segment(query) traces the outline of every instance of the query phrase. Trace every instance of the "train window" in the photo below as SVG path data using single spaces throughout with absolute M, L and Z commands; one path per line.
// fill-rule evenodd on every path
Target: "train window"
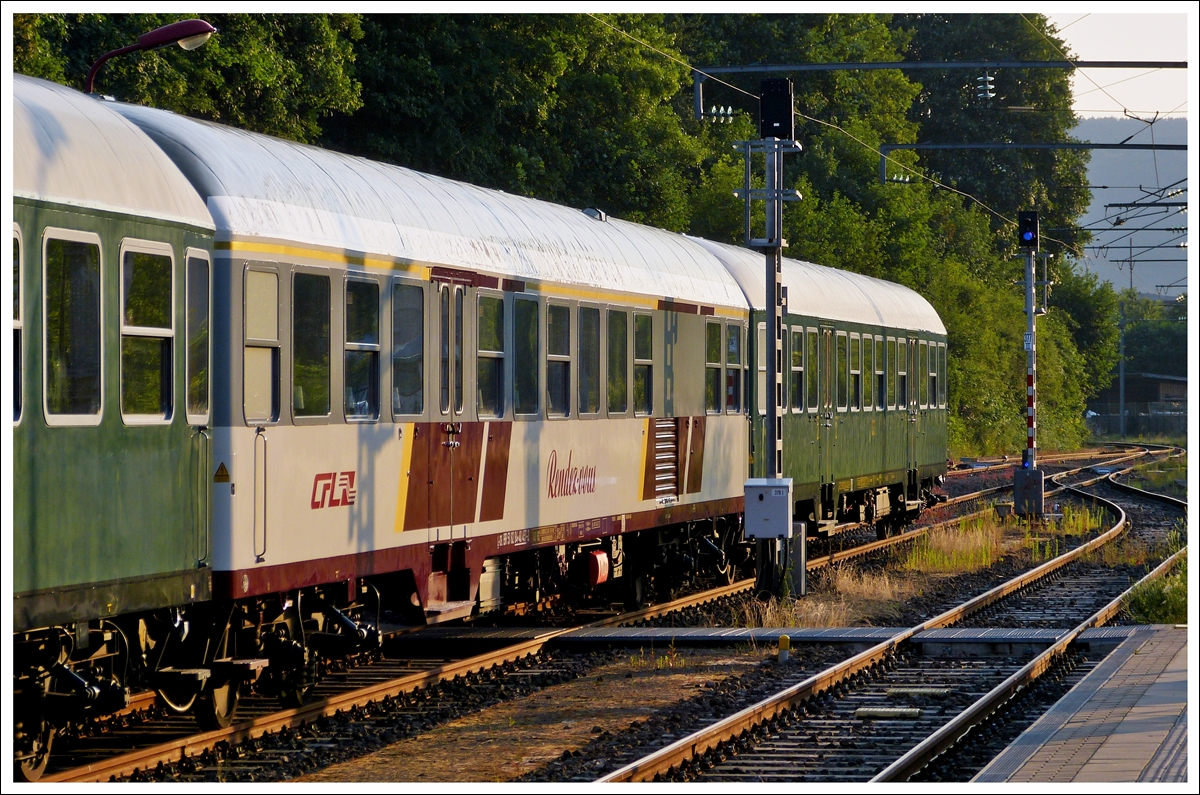
M 375 420 L 379 418 L 380 294 L 378 283 L 373 282 L 348 280 L 345 287 L 344 407 L 347 420 Z
M 907 372 L 908 368 L 908 345 L 906 340 L 900 338 L 897 343 L 897 407 L 903 409 L 907 408 L 909 403 Z
M 649 416 L 653 414 L 653 381 L 652 377 L 653 329 L 653 318 L 648 315 L 634 314 L 634 404 L 635 414 L 642 416 Z
M 154 247 L 150 250 L 123 250 L 122 257 L 121 295 L 122 316 L 121 335 L 121 408 L 127 422 L 159 421 L 171 418 L 173 374 L 172 358 L 173 336 L 173 260 L 169 249 Z
M 916 378 L 919 383 L 920 394 L 919 397 L 919 405 L 923 408 L 929 405 L 930 381 L 928 377 L 929 371 L 929 367 L 927 345 L 926 341 L 922 340 L 918 342 L 919 350 L 919 361 L 916 371 Z
M 728 324 L 726 328 L 726 343 L 725 408 L 728 413 L 737 413 L 742 411 L 742 385 L 743 381 L 742 368 L 743 361 L 742 348 L 742 329 L 740 325 Z
M 707 413 L 720 413 L 723 408 L 722 377 L 722 337 L 721 324 L 717 322 L 707 322 L 705 329 L 705 404 Z
M 421 286 L 397 283 L 393 284 L 392 309 L 392 409 L 394 415 L 418 415 L 424 413 L 424 290 Z
M 505 355 L 504 332 L 504 302 L 502 298 L 491 296 L 480 296 L 478 302 L 477 389 L 479 416 L 501 417 L 505 414 L 504 397 L 504 361 Z
M 451 404 L 450 387 L 451 378 L 450 371 L 450 290 L 449 286 L 442 286 L 439 292 L 440 302 L 440 411 L 444 414 L 449 413 Z
M 579 414 L 597 414 L 600 410 L 600 309 L 589 307 L 580 307 L 578 311 L 579 317 L 579 336 L 578 340 L 579 350 Z
M 456 415 L 464 412 L 464 369 L 463 365 L 464 317 L 464 291 L 462 287 L 455 287 L 455 322 L 454 341 L 455 345 L 454 374 L 455 387 L 454 398 L 454 408 Z
M 568 306 L 549 304 L 548 308 L 547 321 L 547 407 L 549 415 L 563 417 L 570 416 L 570 310 Z
M 887 383 L 885 371 L 884 342 L 883 338 L 877 336 L 874 340 L 875 360 L 875 378 L 876 410 L 883 410 L 886 404 L 887 390 Z
M 293 276 L 293 318 L 292 335 L 293 346 L 292 380 L 293 410 L 296 417 L 327 416 L 331 410 L 330 387 L 331 307 L 330 280 L 329 276 L 300 272 Z
M 947 389 L 946 362 L 947 348 L 946 343 L 939 343 L 938 348 L 938 378 L 939 390 L 938 394 L 939 404 L 940 408 L 946 408 L 947 402 Z
M 265 421 L 272 422 L 279 418 L 280 346 L 278 328 L 278 278 L 277 273 L 247 269 L 245 276 L 244 308 L 245 318 L 244 371 L 243 395 L 245 419 L 248 424 Z
M 863 336 L 862 341 L 862 409 L 867 412 L 873 408 L 873 389 L 874 376 L 873 353 L 873 342 L 871 336 Z
M 861 338 L 857 335 L 850 335 L 850 367 L 849 398 L 850 408 L 856 411 L 862 408 L 862 375 Z
M 846 410 L 848 403 L 848 344 L 846 332 L 837 332 L 836 351 L 836 378 L 834 382 L 836 393 L 836 405 L 839 410 Z
M 538 413 L 539 356 L 539 310 L 537 301 L 517 298 L 514 303 L 514 408 L 516 414 L 529 415 Z
M 819 404 L 818 377 L 828 377 L 827 373 L 823 376 L 819 376 L 819 341 L 817 329 L 809 329 L 807 333 L 807 359 L 808 363 L 807 400 L 807 407 L 810 412 L 817 411 Z
M 13 364 L 14 407 L 13 422 L 18 422 L 21 416 L 22 400 L 23 391 L 22 386 L 23 364 L 22 349 L 22 337 L 23 327 L 21 293 L 21 239 L 14 229 L 13 248 Z
M 896 403 L 896 366 L 896 344 L 895 337 L 889 337 L 888 338 L 888 408 L 896 408 Z
M 624 414 L 628 409 L 628 373 L 629 351 L 628 316 L 627 312 L 609 310 L 607 314 L 607 338 L 608 412 L 615 414 Z
M 791 365 L 790 396 L 789 403 L 793 411 L 799 412 L 804 410 L 804 338 L 802 329 L 791 330 Z
M 101 366 L 101 265 L 98 239 L 94 242 L 76 239 L 46 238 L 44 263 L 45 293 L 45 398 L 47 415 L 69 415 L 56 417 L 54 424 L 72 424 L 71 416 L 88 423 L 97 421 L 101 408 L 102 383 Z
M 756 348 L 756 401 L 758 413 L 762 416 L 766 416 L 767 373 L 766 350 L 766 331 L 765 322 L 757 325 Z
M 209 411 L 209 370 L 211 354 L 209 331 L 210 319 L 210 264 L 206 256 L 188 250 L 186 264 L 186 350 L 187 362 L 186 412 L 190 424 L 207 424 Z

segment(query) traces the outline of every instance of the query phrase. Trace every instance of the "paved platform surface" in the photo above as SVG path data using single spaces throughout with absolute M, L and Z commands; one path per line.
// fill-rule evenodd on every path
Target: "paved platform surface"
M 1139 628 L 1054 706 L 972 780 L 980 782 L 1186 782 L 1187 776 L 1187 631 L 1185 627 L 1157 626 Z

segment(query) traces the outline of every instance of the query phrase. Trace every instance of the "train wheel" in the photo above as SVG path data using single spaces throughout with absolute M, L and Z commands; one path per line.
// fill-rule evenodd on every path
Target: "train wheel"
M 628 581 L 626 592 L 626 610 L 635 610 L 640 609 L 646 605 L 646 574 L 626 575 Z
M 197 722 L 203 730 L 212 730 L 228 728 L 232 724 L 237 705 L 240 699 L 241 679 L 234 678 L 221 685 L 207 688 L 197 699 L 194 710 Z
M 49 760 L 53 741 L 56 732 L 55 728 L 50 722 L 43 720 L 37 736 L 33 742 L 33 747 L 29 756 L 18 760 L 15 771 L 17 780 L 25 782 L 33 782 L 39 780 L 46 768 Z

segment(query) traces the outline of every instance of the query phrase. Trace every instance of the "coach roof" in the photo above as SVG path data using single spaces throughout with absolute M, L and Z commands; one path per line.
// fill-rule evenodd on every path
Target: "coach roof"
M 14 74 L 14 146 L 13 183 L 16 196 L 186 223 L 212 230 L 213 222 L 198 194 L 176 166 L 143 131 L 113 111 L 113 105 L 58 84 Z
M 481 271 L 513 278 L 643 294 L 691 303 L 746 308 L 745 296 L 734 279 L 713 254 L 687 237 L 616 219 L 597 220 L 575 209 L 475 186 L 398 167 L 142 107 L 122 105 L 118 111 L 145 130 L 172 157 L 204 197 L 216 222 L 218 240 L 257 238 L 295 242 L 324 249 L 409 262 Z
M 828 320 L 881 325 L 891 328 L 920 331 L 943 335 L 947 332 L 936 311 L 929 302 L 913 290 L 898 284 L 856 273 L 785 258 L 783 262 L 783 282 L 788 291 L 788 313 Z M 724 262 L 743 288 L 752 308 L 765 310 L 765 263 L 762 255 L 746 249 L 704 240 L 697 240 Z

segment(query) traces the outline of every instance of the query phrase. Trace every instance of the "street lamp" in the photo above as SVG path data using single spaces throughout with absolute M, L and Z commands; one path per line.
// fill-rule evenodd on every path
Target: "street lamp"
M 100 57 L 90 68 L 85 84 L 85 93 L 93 93 L 94 79 L 100 67 L 108 60 L 116 56 L 135 51 L 152 50 L 175 44 L 188 51 L 194 50 L 203 45 L 216 30 L 212 25 L 201 19 L 191 19 L 168 24 L 141 35 L 136 43 L 109 52 Z

